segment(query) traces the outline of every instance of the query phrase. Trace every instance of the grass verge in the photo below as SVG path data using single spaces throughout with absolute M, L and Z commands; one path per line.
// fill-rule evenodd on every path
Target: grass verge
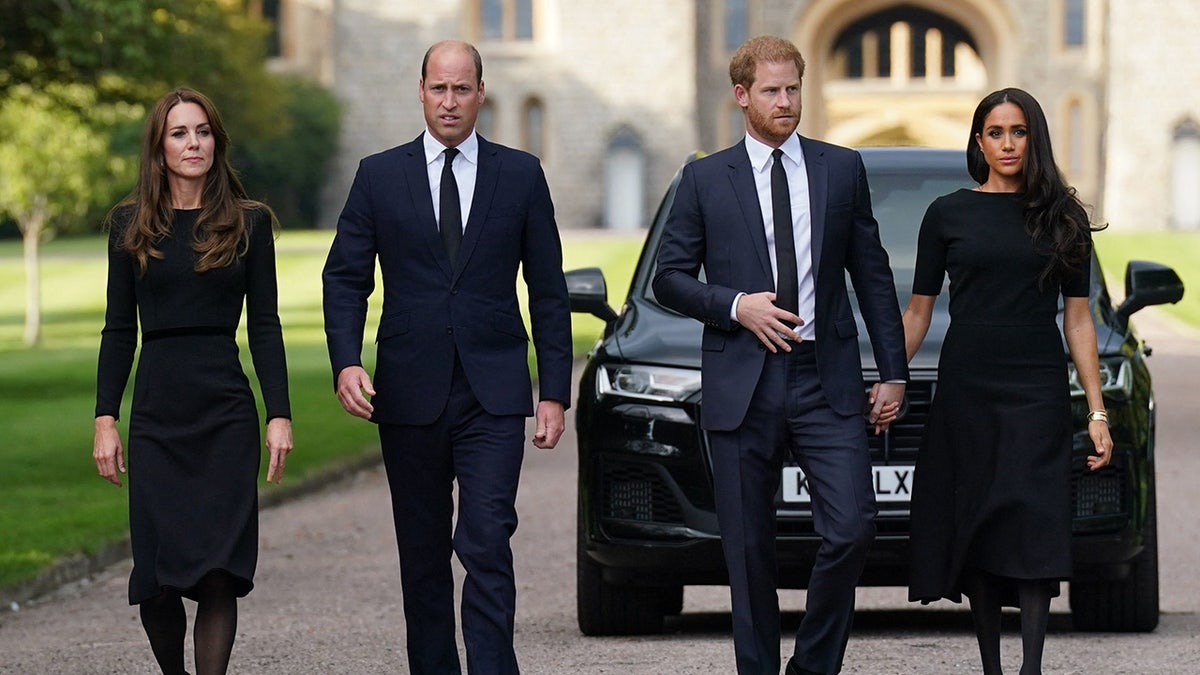
M 28 582 L 66 557 L 103 551 L 128 533 L 127 494 L 98 478 L 90 454 L 95 388 L 96 357 L 103 320 L 106 269 L 105 242 L 100 236 L 51 241 L 43 246 L 41 260 L 43 324 L 41 345 L 30 350 L 21 346 L 25 284 L 19 241 L 0 241 L 0 408 L 5 412 L 0 418 L 0 464 L 9 470 L 7 486 L 0 501 L 0 590 Z M 280 311 L 287 347 L 296 450 L 289 460 L 285 485 L 310 480 L 367 453 L 378 443 L 374 426 L 346 415 L 334 399 L 322 328 L 320 272 L 332 233 L 325 231 L 287 231 L 278 240 Z M 564 235 L 564 267 L 598 266 L 604 269 L 612 287 L 624 293 L 643 239 L 640 234 L 616 236 L 588 232 Z M 577 316 L 573 325 L 577 355 L 585 352 L 603 327 L 597 318 Z M 372 305 L 364 357 L 369 361 L 378 304 Z M 257 392 L 243 331 L 240 335 L 245 368 Z M 127 416 L 131 391 L 126 392 L 123 418 Z M 277 489 L 263 484 L 264 496 Z

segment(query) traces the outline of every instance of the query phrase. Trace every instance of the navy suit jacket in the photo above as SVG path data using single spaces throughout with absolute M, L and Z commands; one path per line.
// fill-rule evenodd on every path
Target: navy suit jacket
M 703 322 L 702 369 L 704 384 L 702 425 L 709 430 L 732 430 L 741 425 L 760 377 L 767 352 L 757 337 L 731 320 L 730 310 L 737 293 L 773 292 L 775 284 L 753 172 L 744 142 L 685 166 L 660 247 L 653 288 L 660 303 Z M 854 150 L 800 137 L 809 183 L 813 269 L 816 299 L 815 318 L 815 345 L 822 388 L 831 407 L 843 416 L 864 412 L 865 392 L 857 328 L 845 281 L 849 273 L 883 380 L 908 380 L 903 331 L 894 282 L 871 209 L 869 189 L 860 155 Z M 697 280 L 702 267 L 706 281 Z
M 379 260 L 383 283 L 382 314 L 378 330 L 372 420 L 377 423 L 423 425 L 437 420 L 448 398 L 456 352 L 476 398 L 487 412 L 497 415 L 533 415 L 532 390 L 528 365 L 528 335 L 519 308 L 516 285 L 519 268 L 528 288 L 528 304 L 539 375 L 539 397 L 569 405 L 572 358 L 569 305 L 562 265 L 561 246 L 548 187 L 537 157 L 480 139 L 475 191 L 456 263 L 452 268 L 435 220 L 422 137 L 414 141 L 362 159 L 342 213 L 323 273 L 325 330 L 334 378 L 347 366 L 360 365 L 367 301 L 375 286 L 375 258 Z

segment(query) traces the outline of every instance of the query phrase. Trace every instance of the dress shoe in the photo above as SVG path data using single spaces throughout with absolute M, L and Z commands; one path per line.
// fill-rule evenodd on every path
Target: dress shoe
M 799 667 L 794 658 L 789 658 L 784 675 L 822 675 L 822 674 Z

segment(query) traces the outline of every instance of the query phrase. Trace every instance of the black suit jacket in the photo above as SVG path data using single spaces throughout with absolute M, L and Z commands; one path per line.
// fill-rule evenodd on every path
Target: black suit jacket
M 422 138 L 362 160 L 342 212 L 323 273 L 325 330 L 334 378 L 347 366 L 360 365 L 367 301 L 375 286 L 375 260 L 378 256 L 383 282 L 383 309 L 378 331 L 373 422 L 393 424 L 430 424 L 440 415 L 449 394 L 455 352 L 479 402 L 494 415 L 532 415 L 533 409 L 528 357 L 529 338 L 519 308 L 515 282 L 520 268 L 528 288 L 528 305 L 539 373 L 540 398 L 569 403 L 572 352 L 569 309 L 560 244 L 549 190 L 537 157 L 480 139 L 478 169 L 472 204 L 455 266 L 451 265 L 440 238 L 432 202 Z
M 753 172 L 744 142 L 686 165 L 667 222 L 653 286 L 660 303 L 704 322 L 702 369 L 704 381 L 703 427 L 714 430 L 731 430 L 741 425 L 758 381 L 767 353 L 756 336 L 730 319 L 730 308 L 738 292 L 753 293 L 774 290 L 774 280 Z M 854 287 L 882 380 L 908 379 L 903 330 L 893 278 L 872 212 L 868 185 L 860 155 L 853 150 L 800 137 L 809 183 L 813 269 L 816 299 L 815 317 L 816 351 L 822 388 L 832 408 L 844 416 L 864 411 L 865 393 L 857 329 L 846 286 L 847 272 Z M 697 278 L 703 266 L 706 282 Z

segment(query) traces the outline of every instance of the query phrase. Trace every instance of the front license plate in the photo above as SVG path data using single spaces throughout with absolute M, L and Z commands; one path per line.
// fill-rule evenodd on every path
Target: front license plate
M 909 502 L 911 497 L 912 480 L 914 473 L 914 467 L 910 465 L 897 465 L 893 466 L 873 466 L 873 483 L 877 502 Z M 810 499 L 806 477 L 799 467 L 788 466 L 783 468 L 781 492 L 783 503 L 809 503 Z

